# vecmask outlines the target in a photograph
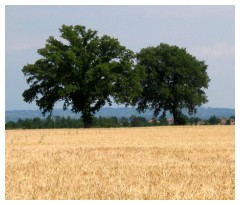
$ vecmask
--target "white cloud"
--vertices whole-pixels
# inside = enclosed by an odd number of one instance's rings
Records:
[[[9,53],[21,51],[33,48],[37,48],[39,44],[36,44],[36,42],[30,42],[32,43],[28,42],[29,43],[20,42],[22,43],[18,42],[20,43],[13,44],[6,47],[6,52]]]
[[[49,36],[47,33],[42,33],[38,35],[33,34],[31,35],[27,35],[24,33],[19,33],[18,37],[16,38],[15,39],[12,35],[6,38],[6,50],[5,50],[7,55],[10,54],[12,54],[21,51],[25,51],[29,49],[36,49],[36,50],[45,46],[46,41]]]
[[[192,53],[196,56],[203,59],[210,59],[208,58],[215,59],[230,59],[228,58],[234,59],[235,55],[235,46],[230,44],[228,44],[224,42],[220,42],[220,43],[215,44],[211,46],[207,46],[197,47],[190,49],[189,49],[191,54]]]
[[[136,15],[152,16],[157,17],[168,17],[183,18],[181,17],[188,18],[201,18],[206,15],[210,17],[217,17],[215,16],[222,17],[227,15],[225,14],[227,14],[234,17],[234,6],[230,5],[226,6],[220,5],[153,5],[149,6],[137,6],[133,7],[131,6],[127,7],[123,7],[127,12],[129,9],[129,14]]]

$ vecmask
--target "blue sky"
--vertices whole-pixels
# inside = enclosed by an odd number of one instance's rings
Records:
[[[62,24],[73,25],[84,25],[88,28],[98,31],[99,36],[106,34],[119,39],[122,44],[136,52],[140,51],[140,49],[149,46],[155,46],[162,42],[186,48],[188,52],[195,56],[200,60],[205,60],[208,67],[208,73],[211,80],[209,87],[206,91],[209,101],[204,107],[216,107],[235,108],[235,15],[235,10],[234,6],[5,6],[5,110],[33,109],[38,109],[34,103],[30,104],[23,102],[22,93],[28,86],[21,70],[26,63],[33,63],[40,57],[37,53],[37,49],[44,47],[46,39],[50,36],[54,36],[59,39],[59,29]],[[61,108],[61,104],[57,104],[55,108]]]

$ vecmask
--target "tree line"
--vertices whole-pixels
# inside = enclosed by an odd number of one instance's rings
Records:
[[[5,129],[45,129],[50,128],[48,129],[59,128],[84,128],[84,123],[82,119],[71,118],[71,117],[50,116],[46,118],[42,118],[37,117],[30,119],[20,119],[16,122],[10,121],[5,124]],[[166,126],[171,125],[166,118],[159,117],[158,119],[147,120],[146,118],[139,116],[132,115],[129,118],[125,117],[118,118],[116,117],[93,117],[92,123],[92,127],[97,128],[106,128],[127,127],[136,127],[159,126]],[[217,125],[221,123],[221,119],[213,115],[209,119],[203,120],[197,117],[190,117],[184,116],[186,125]],[[227,125],[230,125],[230,118],[235,120],[235,116],[231,116],[226,122]]]
[[[144,112],[148,109],[152,109],[155,119],[160,114],[163,119],[168,111],[173,115],[175,125],[186,124],[182,114],[183,109],[187,110],[189,115],[196,114],[196,107],[200,106],[208,101],[205,91],[208,87],[209,79],[207,72],[207,66],[203,60],[199,60],[194,56],[187,52],[186,48],[181,48],[175,45],[169,45],[165,43],[161,43],[156,46],[150,46],[142,49],[138,52],[134,52],[124,46],[115,38],[106,35],[98,36],[97,31],[89,29],[82,25],[71,26],[64,25],[59,29],[61,41],[51,35],[47,40],[44,48],[38,49],[38,53],[41,58],[34,63],[25,65],[22,70],[29,87],[22,93],[24,101],[30,103],[35,102],[44,115],[48,113],[52,113],[55,103],[59,101],[63,102],[63,109],[70,109],[76,113],[80,113],[85,129],[94,126],[93,122],[95,114],[106,104],[110,106],[114,103],[129,106],[135,106],[138,112]]]

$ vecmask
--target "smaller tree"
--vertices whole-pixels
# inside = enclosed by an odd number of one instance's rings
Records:
[[[147,126],[149,124],[147,120],[143,117],[139,116],[140,117],[133,115],[129,117],[129,121],[130,121],[132,127],[138,127]]]
[[[15,122],[11,121],[7,122],[5,125],[5,129],[16,129],[17,128],[17,124]]]
[[[230,125],[231,124],[231,120],[229,119],[226,120],[226,125]]]
[[[142,85],[143,91],[139,97],[135,98],[135,103],[139,112],[143,112],[149,108],[154,110],[154,116],[157,116],[161,111],[164,118],[168,109],[173,116],[175,125],[184,124],[186,123],[182,114],[182,110],[186,109],[190,115],[195,114],[197,107],[208,101],[204,89],[208,88],[208,84],[210,80],[206,72],[207,66],[204,61],[200,61],[187,52],[185,48],[181,48],[163,43],[156,47],[151,47],[143,48],[137,55],[137,64],[144,67],[146,75]]]
[[[162,125],[169,125],[168,121],[167,121],[166,117],[159,117],[159,120],[158,120],[161,126]]]
[[[192,125],[196,125],[202,120],[198,117],[190,117],[189,119],[189,123]]]
[[[128,118],[124,117],[120,117],[122,118],[119,118],[119,124],[124,127],[128,127],[129,126],[129,122]]]
[[[42,120],[38,117],[36,117],[32,119],[33,123],[32,121],[33,125],[33,128],[37,128],[35,129],[42,128],[43,127],[42,122]]]
[[[209,124],[211,125],[215,125],[220,124],[221,121],[220,118],[219,118],[214,115],[212,116],[208,119]]]

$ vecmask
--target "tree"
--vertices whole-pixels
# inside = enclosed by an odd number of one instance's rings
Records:
[[[119,118],[119,124],[124,127],[128,127],[129,126],[129,122],[128,118],[124,117],[120,117],[122,118]]]
[[[5,129],[16,129],[17,128],[17,124],[15,122],[11,121],[10,121],[6,123],[5,124]]]
[[[160,125],[169,125],[168,121],[167,121],[166,117],[159,117],[158,122],[159,120]]]
[[[42,120],[38,117],[34,117],[32,120],[33,128],[37,129],[38,128],[42,128],[43,127],[42,122]]]
[[[101,37],[97,36],[97,31],[91,30],[79,25],[75,26],[68,26],[64,25],[59,29],[62,37],[63,41],[58,40],[51,36],[47,40],[45,47],[38,50],[38,54],[42,57],[33,64],[28,64],[24,66],[22,70],[27,80],[31,87],[23,92],[24,101],[30,103],[36,100],[36,103],[44,115],[49,112],[51,116],[54,105],[57,101],[63,101],[63,109],[67,109],[70,105],[72,111],[76,113],[80,113],[84,123],[84,127],[87,128],[91,125],[92,118],[99,109],[107,103],[111,105],[113,100],[117,103],[131,104],[132,98],[138,95],[141,90],[140,82],[141,71],[140,67],[134,67],[134,53],[125,47],[121,45],[117,39],[105,35]]]
[[[187,52],[185,48],[181,48],[162,43],[156,47],[151,47],[143,48],[137,55],[137,64],[144,67],[146,73],[146,77],[142,84],[143,88],[143,91],[141,95],[135,99],[135,103],[139,112],[143,112],[149,108],[154,110],[154,116],[158,116],[161,111],[161,116],[164,118],[168,109],[174,118],[174,124],[177,125],[184,123],[182,115],[182,110],[185,109],[191,115],[196,113],[196,107],[207,102],[207,97],[204,91],[204,89],[208,88],[208,84],[210,80],[206,72],[207,66],[204,61],[200,61]]]
[[[219,118],[214,115],[212,116],[208,119],[209,124],[211,125],[215,125],[220,124],[221,121],[220,118]]]
[[[130,123],[132,127],[141,127],[146,126],[148,125],[148,121],[143,117],[140,116],[138,117],[134,115],[131,115],[129,118]]]
[[[198,117],[190,117],[189,119],[189,123],[192,125],[196,125],[202,120]]]

